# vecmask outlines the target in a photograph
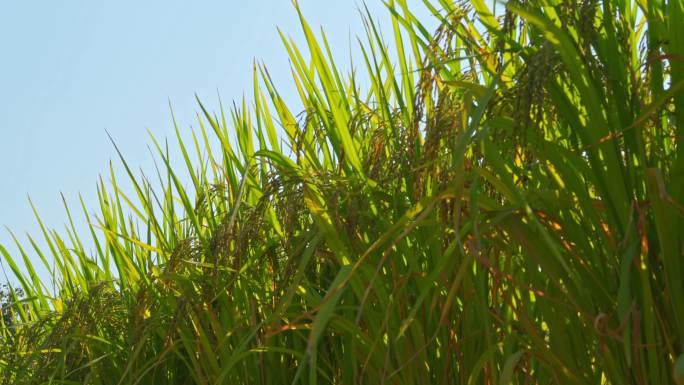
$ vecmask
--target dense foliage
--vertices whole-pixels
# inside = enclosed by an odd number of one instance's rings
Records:
[[[44,241],[18,242],[19,256],[0,246],[4,266],[12,271],[21,293],[9,286],[3,299],[0,329],[0,383],[15,384],[668,384],[684,379],[684,325],[684,127],[684,40],[684,0],[525,0],[489,5],[482,1],[424,0],[440,26],[429,32],[403,0],[387,1],[393,35],[385,41],[371,15],[365,14],[367,35],[353,73],[339,73],[324,36],[317,37],[302,17],[307,46],[303,51],[283,35],[303,111],[292,111],[279,95],[264,66],[255,66],[253,97],[229,111],[209,112],[203,105],[191,143],[177,140],[186,164],[170,165],[168,146],[153,139],[160,165],[157,177],[136,176],[121,157],[133,190],[127,195],[113,171],[99,185],[99,214],[89,222],[90,234],[77,234],[67,208],[69,226],[66,235],[42,227]],[[30,262],[38,260],[53,274],[47,281],[39,276]]]

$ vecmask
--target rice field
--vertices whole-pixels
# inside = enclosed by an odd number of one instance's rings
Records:
[[[126,173],[111,172],[98,183],[99,212],[90,216],[84,205],[65,206],[66,231],[60,232],[40,224],[42,231],[10,247],[0,244],[0,261],[15,283],[0,290],[0,384],[684,384],[684,146],[684,11],[684,0],[519,0],[506,2],[423,0],[434,20],[417,19],[409,0],[386,0],[391,35],[383,36],[374,16],[360,8],[367,35],[357,38],[363,55],[352,58],[354,71],[340,72],[324,33],[311,28],[297,6],[307,44],[298,46],[282,32],[301,108],[295,110],[283,100],[264,63],[253,66],[254,87],[247,98],[213,111],[197,100],[198,120],[190,142],[174,120],[178,140],[148,139],[157,159],[157,175],[140,175],[112,143]],[[77,232],[71,216],[81,210],[88,218],[88,233]],[[171,164],[169,146],[181,150],[184,163]],[[39,277],[34,263],[42,264],[51,276]]]

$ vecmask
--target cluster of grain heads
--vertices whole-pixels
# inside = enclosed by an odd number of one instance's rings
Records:
[[[358,67],[341,73],[324,34],[315,34],[298,9],[306,44],[303,50],[282,32],[301,109],[296,111],[280,95],[265,66],[254,64],[254,94],[229,108],[213,112],[200,102],[196,129],[187,143],[173,118],[182,164],[172,164],[168,144],[151,139],[158,160],[156,176],[137,176],[119,152],[126,182],[112,169],[98,184],[99,212],[88,217],[90,234],[78,234],[66,201],[67,235],[40,226],[42,241],[29,237],[27,246],[17,240],[17,256],[0,247],[3,262],[19,285],[0,298],[0,382],[8,384],[77,383],[100,384],[652,384],[681,383],[684,342],[684,267],[681,260],[684,238],[684,149],[680,146],[684,109],[684,0],[554,2],[543,0],[487,4],[483,1],[423,0],[435,20],[418,20],[405,0],[387,0],[390,38],[367,11]],[[39,277],[32,261],[43,264],[52,276]]]

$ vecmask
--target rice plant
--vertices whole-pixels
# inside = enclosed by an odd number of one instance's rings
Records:
[[[392,35],[385,39],[374,16],[362,10],[367,34],[358,40],[362,51],[348,74],[339,71],[323,32],[316,33],[299,12],[306,45],[300,48],[283,32],[301,109],[293,110],[279,93],[264,64],[255,64],[252,96],[213,112],[198,101],[198,121],[191,142],[175,141],[185,164],[171,164],[168,143],[149,138],[158,159],[157,175],[137,175],[114,144],[126,175],[110,172],[98,182],[99,213],[88,217],[89,234],[77,233],[66,203],[67,233],[47,229],[36,214],[42,233],[17,243],[17,256],[0,246],[3,264],[19,283],[0,298],[0,379],[8,384],[684,384],[684,150],[682,146],[684,110],[684,0],[531,0],[489,4],[483,1],[423,0],[440,27],[429,31],[405,0],[386,0]],[[38,276],[31,261],[39,261],[52,273],[48,279]]]

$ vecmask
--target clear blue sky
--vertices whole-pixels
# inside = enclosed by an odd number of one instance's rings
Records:
[[[173,137],[168,104],[170,100],[182,129],[194,124],[195,92],[212,108],[217,107],[217,89],[225,103],[238,99],[251,88],[251,71],[253,58],[264,61],[284,94],[293,96],[286,53],[280,42],[276,27],[302,41],[296,14],[290,0],[100,1],[72,0],[59,2],[27,0],[0,2],[0,226],[8,226],[23,240],[27,231],[38,236],[37,228],[26,197],[30,194],[47,226],[61,229],[66,220],[59,193],[63,192],[76,209],[79,191],[84,196],[87,206],[95,208],[97,174],[104,173],[115,154],[104,129],[111,133],[131,165],[152,171],[152,158],[147,149],[149,129],[157,138]],[[358,11],[359,2],[352,0],[299,0],[303,10],[311,25],[323,25],[335,54],[347,64],[351,37],[364,34]],[[387,21],[384,7],[379,0],[368,0],[368,6],[372,13]],[[7,230],[0,229],[0,243],[13,250]]]

